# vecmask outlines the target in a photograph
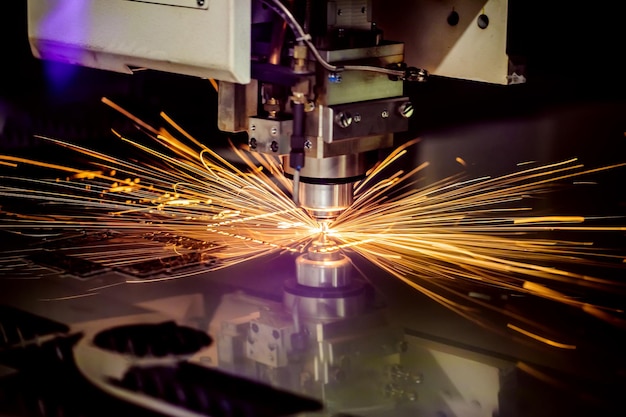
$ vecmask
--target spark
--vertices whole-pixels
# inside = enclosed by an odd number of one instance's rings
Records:
[[[540,341],[548,345],[559,348],[572,350],[576,349],[576,346],[557,342],[548,338],[541,336],[512,324],[508,323],[507,327],[520,333],[527,336]]]
[[[576,271],[577,266],[598,267],[624,265],[623,255],[605,253],[590,241],[538,238],[544,232],[585,232],[624,233],[626,225],[597,225],[599,219],[575,215],[535,215],[528,202],[551,191],[555,185],[567,180],[588,183],[583,177],[626,166],[622,164],[587,169],[576,158],[544,165],[535,165],[535,161],[518,164],[518,171],[496,177],[466,178],[460,174],[419,187],[420,174],[430,165],[426,162],[407,171],[393,168],[419,140],[411,140],[393,151],[354,186],[355,202],[335,220],[319,223],[293,202],[289,191],[293,189],[276,158],[231,147],[240,162],[230,162],[189,134],[166,114],[160,114],[167,126],[157,130],[106,98],[102,102],[134,121],[148,141],[133,139],[113,130],[113,136],[144,154],[145,160],[136,161],[120,158],[53,138],[43,139],[90,159],[89,168],[59,164],[0,154],[0,164],[14,170],[26,165],[55,174],[32,179],[18,174],[1,177],[0,196],[37,202],[42,211],[35,214],[1,211],[3,228],[14,233],[47,235],[48,243],[68,230],[112,233],[96,243],[71,245],[63,249],[71,256],[113,268],[128,268],[140,262],[162,262],[168,256],[188,257],[201,268],[179,270],[165,276],[148,276],[112,284],[143,283],[182,278],[199,273],[224,268],[272,254],[300,253],[316,240],[331,239],[338,250],[360,256],[404,283],[464,317],[485,326],[491,326],[476,310],[494,311],[507,318],[502,327],[555,348],[574,349],[575,345],[554,340],[527,330],[541,327],[529,317],[497,306],[489,296],[474,290],[462,292],[463,284],[476,285],[518,295],[533,296],[563,304],[620,327],[626,326],[620,309],[579,297],[587,289],[601,294],[626,293],[626,283]],[[15,259],[13,254],[0,263],[9,269]],[[459,156],[457,163],[467,165]]]
[[[514,224],[540,223],[583,223],[585,220],[585,218],[581,216],[539,216],[541,217],[520,218],[514,219]]]
[[[282,176],[279,161],[262,155],[248,155],[234,148],[244,167],[239,168],[193,138],[166,115],[162,116],[182,139],[177,138],[166,129],[154,129],[111,101],[103,99],[105,103],[133,120],[157,145],[151,146],[127,138],[117,132],[112,132],[121,140],[143,151],[152,158],[147,162],[132,162],[52,138],[43,139],[91,158],[93,167],[86,169],[5,155],[0,156],[0,161],[51,169],[62,174],[56,178],[35,178],[3,177],[16,185],[1,185],[0,194],[5,197],[32,199],[39,203],[64,208],[60,213],[29,215],[7,213],[13,231],[37,228],[62,231],[73,228],[89,230],[112,230],[129,234],[140,235],[157,229],[200,241],[210,240],[215,244],[204,251],[219,262],[202,270],[219,269],[275,252],[296,251],[320,230],[318,224],[294,204],[284,189],[288,181]],[[168,251],[167,247],[158,242],[144,242],[139,245],[135,242],[114,244],[115,250],[97,249],[80,253],[82,258],[110,266],[120,266],[143,260],[158,260]],[[172,247],[176,254],[193,253],[194,249]],[[215,250],[215,247],[228,247],[227,251]]]
[[[332,234],[340,247],[348,248],[407,284],[469,319],[484,322],[468,306],[478,304],[485,309],[497,312],[535,326],[529,319],[490,304],[470,293],[459,293],[463,283],[495,288],[507,292],[544,298],[574,307],[613,324],[624,326],[624,320],[614,317],[623,313],[620,309],[602,304],[592,305],[580,299],[579,293],[592,290],[604,294],[626,294],[626,282],[588,275],[576,271],[575,265],[616,267],[623,254],[604,253],[589,242],[543,239],[529,236],[544,232],[583,232],[624,233],[625,225],[610,226],[587,223],[595,218],[579,216],[526,216],[533,208],[522,205],[532,197],[548,193],[550,189],[561,181],[622,167],[626,164],[586,169],[574,158],[566,161],[529,168],[495,178],[485,177],[473,180],[452,177],[422,188],[413,187],[416,175],[424,166],[407,173],[400,171],[390,176],[385,172],[389,168],[386,160],[365,180],[378,184],[358,193],[352,206],[338,217],[331,226]],[[511,329],[551,346],[570,349],[571,345],[558,342],[523,331],[517,325],[506,325]],[[400,190],[398,196],[385,200],[385,195]],[[377,182],[375,176],[384,172],[385,178]],[[552,290],[549,286],[556,286],[566,291]],[[563,269],[554,265],[567,265]]]

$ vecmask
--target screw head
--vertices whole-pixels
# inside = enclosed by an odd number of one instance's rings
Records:
[[[258,145],[257,141],[254,137],[249,139],[249,145],[250,149],[256,149]]]
[[[386,109],[381,112],[381,116],[384,120],[385,119],[389,117],[389,113]]]
[[[408,119],[408,118],[412,117],[412,116],[414,112],[414,107],[412,103],[408,101],[404,103],[399,107],[400,116],[401,115],[403,117]]]
[[[279,145],[277,141],[272,141],[270,147],[271,151],[274,152],[278,152],[279,148]]]
[[[311,141],[310,140],[306,140],[304,143],[304,147],[307,149],[311,149],[313,145]]]
[[[350,126],[354,120],[349,112],[340,112],[335,115],[335,121],[338,126],[342,128],[346,128]]]

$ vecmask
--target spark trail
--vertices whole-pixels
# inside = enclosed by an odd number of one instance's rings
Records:
[[[573,307],[618,326],[625,328],[624,312],[621,308],[594,301],[588,295],[626,294],[626,281],[590,275],[588,271],[624,270],[624,254],[598,247],[589,241],[541,238],[542,233],[576,234],[613,233],[624,236],[626,225],[605,226],[594,222],[598,220],[581,216],[533,215],[532,208],[524,203],[551,192],[557,184],[603,171],[621,168],[624,164],[587,169],[575,159],[528,168],[495,178],[486,177],[469,180],[453,177],[422,188],[413,186],[427,163],[409,172],[398,171],[389,176],[388,169],[412,142],[394,151],[357,186],[354,205],[337,218],[328,233],[341,247],[355,252],[407,284],[469,319],[484,324],[483,319],[476,312],[476,304],[483,310],[493,310],[536,330],[542,325],[527,318],[460,291],[468,285],[496,288],[516,294],[537,296]],[[576,347],[544,338],[508,322],[506,327],[555,347],[570,349]],[[395,197],[386,198],[395,191]]]
[[[5,155],[0,160],[7,164],[24,164],[53,170],[55,178],[34,178],[4,177],[3,183],[11,181],[12,186],[2,185],[0,193],[4,197],[35,200],[42,206],[62,207],[57,213],[29,215],[15,214],[3,220],[7,228],[28,230],[38,227],[52,232],[71,229],[108,230],[138,235],[159,231],[201,242],[209,240],[218,246],[224,245],[227,250],[214,250],[214,245],[210,247],[210,256],[220,259],[212,268],[224,267],[276,251],[294,251],[313,234],[319,230],[319,225],[295,205],[283,190],[286,180],[279,172],[280,166],[276,161],[259,154],[246,154],[233,147],[245,168],[237,167],[191,137],[164,114],[162,115],[183,139],[179,139],[165,129],[155,130],[109,101],[105,102],[133,119],[154,142],[152,147],[126,138],[114,132],[119,138],[145,153],[146,161],[132,162],[50,138],[46,140],[89,157],[91,161],[91,169],[55,164]],[[163,243],[146,241],[142,246],[136,245],[110,253],[95,250],[82,256],[114,267],[149,258],[158,259],[164,255]],[[186,252],[185,248],[170,241],[169,251]]]
[[[539,238],[541,232],[579,233],[583,232],[624,234],[626,226],[594,226],[593,220],[578,216],[537,215],[524,203],[550,191],[557,183],[582,179],[597,172],[620,168],[626,164],[587,169],[574,159],[548,165],[526,166],[517,172],[493,178],[464,179],[460,175],[420,188],[416,184],[427,163],[408,171],[394,170],[395,164],[417,140],[396,149],[355,186],[355,203],[330,224],[319,224],[291,201],[290,187],[277,159],[232,148],[241,164],[230,162],[196,140],[166,115],[167,128],[154,129],[107,99],[102,100],[134,121],[151,141],[149,145],[114,132],[117,137],[145,155],[136,162],[51,138],[45,139],[89,159],[90,167],[57,164],[6,155],[0,156],[0,165],[9,170],[28,165],[54,174],[40,177],[3,176],[0,195],[7,199],[36,201],[41,210],[34,214],[3,211],[2,228],[18,233],[39,233],[53,239],[67,230],[113,232],[128,235],[153,237],[139,243],[113,239],[81,248],[80,257],[114,268],[144,261],[161,259],[168,254],[199,254],[218,261],[197,270],[155,279],[170,279],[230,266],[273,253],[301,252],[322,233],[330,237],[344,252],[357,254],[419,291],[470,320],[485,324],[479,310],[493,310],[516,323],[505,323],[508,329],[565,350],[575,346],[546,339],[527,329],[542,327],[531,320],[459,290],[465,283],[534,296],[562,303],[619,326],[624,326],[623,311],[579,296],[586,291],[602,294],[626,294],[626,282],[578,272],[578,266],[624,268],[623,255],[603,251],[586,241]],[[5,257],[15,264],[14,253]]]

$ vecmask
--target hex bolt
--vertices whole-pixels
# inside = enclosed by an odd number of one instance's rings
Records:
[[[412,117],[412,116],[414,112],[414,108],[413,104],[409,101],[408,101],[404,103],[399,107],[399,109],[400,115],[403,117],[408,119],[408,118]]]
[[[277,141],[272,141],[270,147],[271,151],[277,153],[279,149],[279,145]]]
[[[389,117],[389,113],[386,109],[381,112],[381,116],[384,120],[385,119]]]
[[[338,112],[335,117],[335,121],[338,126],[342,128],[346,128],[348,127],[352,124],[353,120],[352,115],[348,112]]]

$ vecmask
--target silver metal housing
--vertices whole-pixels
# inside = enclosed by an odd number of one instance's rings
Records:
[[[353,200],[353,183],[337,184],[315,184],[302,182],[299,188],[299,199],[301,206],[307,210],[313,217],[319,220],[326,220],[335,218],[352,204]]]

